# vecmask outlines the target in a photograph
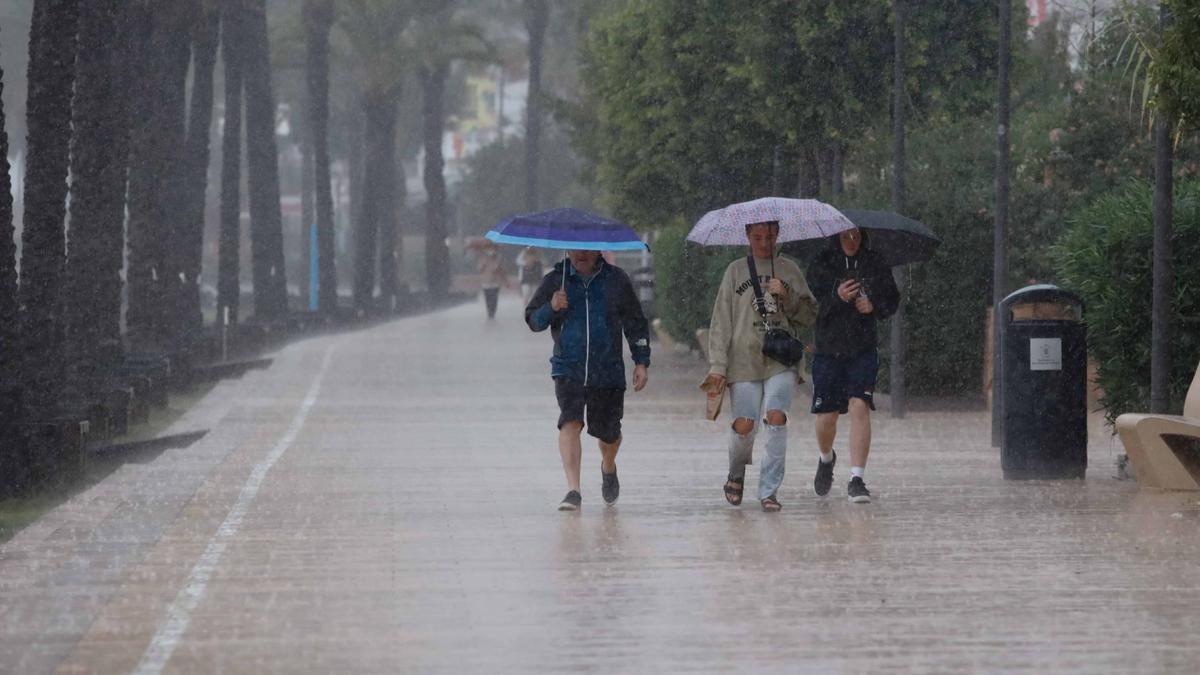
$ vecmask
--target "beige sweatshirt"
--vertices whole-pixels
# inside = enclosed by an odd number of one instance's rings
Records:
[[[729,382],[762,380],[790,369],[762,354],[763,321],[755,306],[755,296],[746,259],[741,256],[728,266],[722,279],[713,307],[709,330],[708,356],[710,364],[710,374],[724,375]],[[818,306],[798,265],[790,259],[779,257],[774,259],[774,273],[789,291],[782,305],[764,289],[771,276],[772,264],[770,259],[756,259],[756,265],[768,313],[768,320],[772,327],[782,327],[800,337],[816,322]]]
[[[487,250],[481,256],[478,264],[478,268],[481,278],[481,287],[485,289],[498,288],[507,284],[507,274],[503,266],[502,260],[498,252],[491,250]]]

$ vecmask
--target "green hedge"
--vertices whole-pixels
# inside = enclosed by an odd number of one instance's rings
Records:
[[[905,299],[906,375],[907,392],[912,396],[965,397],[978,401],[981,393],[987,310],[991,300],[994,184],[993,180],[994,122],[991,118],[977,117],[942,121],[942,125],[916,128],[909,135],[908,199],[905,214],[928,225],[943,242],[932,259],[924,263],[906,266],[907,280],[901,291]],[[891,171],[864,172],[847,185],[847,193],[839,205],[890,210]],[[864,144],[856,161],[863,166],[891,167],[891,140],[882,136]],[[889,390],[889,336],[891,320],[880,321],[879,345],[881,358],[879,391]]]
[[[666,330],[673,338],[691,346],[696,346],[695,329],[707,326],[718,286],[725,269],[733,258],[746,254],[743,247],[701,247],[685,240],[690,226],[679,221],[661,230],[655,242],[653,259],[657,308]]]
[[[1102,196],[1076,216],[1054,252],[1062,285],[1080,294],[1086,304],[1089,351],[1098,364],[1098,381],[1104,392],[1103,405],[1110,421],[1122,413],[1149,410],[1150,390],[1153,222],[1152,213],[1152,185],[1138,180],[1109,195]],[[1170,291],[1172,314],[1170,392],[1172,410],[1178,413],[1200,356],[1200,277],[1195,268],[1200,256],[1200,182],[1194,180],[1178,184],[1175,193],[1172,245],[1174,264],[1174,285]]]

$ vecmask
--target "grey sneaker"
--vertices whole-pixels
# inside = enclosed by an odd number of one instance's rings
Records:
[[[861,477],[854,476],[850,481],[847,488],[847,493],[849,501],[853,503],[869,503],[871,499],[870,493]]]
[[[610,474],[606,473],[602,470],[602,495],[605,502],[611,504],[615,503],[619,496],[620,486],[616,471]]]
[[[558,507],[558,511],[575,511],[579,509],[581,504],[581,494],[577,491],[572,490],[567,493]]]
[[[831,488],[833,480],[833,473],[837,458],[836,452],[833,452],[833,458],[829,463],[825,463],[818,459],[818,468],[814,480],[814,487],[815,493],[819,496],[824,496],[828,494]]]

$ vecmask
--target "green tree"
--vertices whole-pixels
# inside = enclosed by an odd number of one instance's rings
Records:
[[[124,354],[121,331],[121,273],[124,262],[125,192],[128,166],[129,130],[125,86],[131,42],[126,24],[129,5],[115,0],[99,0],[82,4],[73,116],[70,216],[65,303],[67,357],[70,371],[95,374],[114,365]]]
[[[404,200],[402,168],[397,159],[397,124],[398,110],[411,54],[406,33],[419,9],[414,1],[396,2],[389,0],[343,0],[337,26],[350,47],[351,74],[358,86],[365,125],[363,144],[365,153],[360,205],[357,209],[355,244],[354,304],[359,311],[368,311],[372,307],[378,262],[378,282],[385,306],[397,295],[396,265],[397,217]]]
[[[907,293],[903,327],[907,338],[906,358],[907,388],[910,395],[976,395],[980,390],[987,306],[990,302],[991,268],[984,262],[990,259],[992,241],[994,136],[994,118],[987,114],[943,121],[935,125],[913,125],[907,132],[906,214],[930,226],[943,242],[932,261],[907,267]],[[892,148],[889,135],[870,135],[857,149],[850,170],[862,177],[847,184],[846,201],[865,208],[888,208],[890,200],[890,172],[868,173],[864,167],[888,166]]]
[[[1178,121],[1183,127],[1194,130],[1200,127],[1200,52],[1197,48],[1197,43],[1200,39],[1200,0],[1165,0],[1164,4],[1170,12],[1171,19],[1161,36],[1161,45],[1149,69],[1150,80],[1157,86],[1156,103],[1170,119]]]
[[[241,0],[222,0],[221,9],[222,54],[224,83],[224,122],[223,126],[220,210],[220,225],[218,243],[218,323],[223,322],[227,313],[230,324],[238,323],[240,304],[240,256],[241,172],[243,133],[243,51],[242,46],[245,17]]]
[[[24,220],[19,288],[23,402],[27,419],[36,419],[52,415],[61,390],[63,354],[62,294],[65,263],[65,220],[71,131],[71,106],[74,87],[79,5],[78,0],[37,0],[30,39],[29,86],[27,110],[28,150],[24,197]]]
[[[276,137],[276,106],[273,86],[265,0],[246,0],[242,40],[249,206],[251,222],[251,257],[256,317],[270,322],[284,318],[287,312],[287,294],[280,197],[280,183]]]
[[[614,214],[639,227],[656,226],[682,217],[691,221],[713,207],[766,194],[771,186],[773,149],[781,138],[764,125],[758,107],[751,81],[744,75],[737,37],[730,27],[744,20],[747,4],[725,0],[666,0],[654,3],[626,3],[594,20],[582,57],[583,99],[570,108],[568,116],[574,128],[576,148],[593,164],[595,180],[603,187]]]
[[[214,100],[214,74],[220,31],[220,12],[215,0],[202,0],[202,10],[191,28],[192,58],[192,83],[187,131],[185,136],[182,175],[182,207],[176,217],[179,229],[176,241],[180,252],[181,283],[175,316],[178,344],[185,345],[200,338],[203,327],[200,291],[206,201]]]
[[[1152,396],[1146,373],[1150,370],[1152,321],[1150,303],[1153,261],[1152,186],[1145,180],[1136,180],[1118,190],[1100,195],[1072,219],[1069,230],[1055,249],[1058,271],[1064,283],[1081,295],[1087,306],[1088,348],[1098,365],[1098,382],[1104,393],[1102,403],[1110,422],[1122,413],[1147,410]],[[1200,355],[1200,275],[1176,274],[1167,292],[1173,303],[1170,321],[1178,327],[1173,345],[1174,357],[1168,379],[1169,409],[1178,413]],[[1200,254],[1200,183],[1193,179],[1176,184],[1173,242],[1179,260],[1195,260]]]
[[[511,137],[486,146],[468,160],[468,168],[459,192],[457,206],[460,222],[466,224],[468,234],[481,234],[504,217],[524,211],[524,138]],[[556,152],[547,154],[539,164],[539,192],[548,203],[593,208],[594,194],[576,180],[581,170],[580,162],[572,153]],[[563,131],[552,127],[546,130],[544,141],[551,146],[563,146],[569,143]]]
[[[304,7],[307,53],[307,75],[309,114],[308,118],[311,129],[314,161],[319,279],[319,310],[328,316],[337,312],[337,281],[335,257],[333,210],[329,142],[330,105],[329,100],[329,36],[335,17],[333,0],[306,0]]]
[[[481,62],[495,60],[494,50],[484,37],[482,29],[470,20],[462,9],[453,2],[440,2],[434,11],[422,12],[409,29],[412,34],[412,59],[416,64],[416,73],[422,96],[423,144],[425,154],[423,179],[426,193],[425,263],[428,288],[433,297],[443,297],[449,289],[449,256],[446,244],[446,229],[448,206],[442,147],[446,118],[446,86],[452,64],[457,61]]]
[[[550,19],[550,6],[546,0],[524,0],[525,24],[528,39],[527,43],[528,63],[528,88],[526,105],[525,148],[526,154],[524,171],[526,196],[524,209],[528,212],[536,211],[539,203],[537,182],[542,124],[542,87],[543,55],[546,33]]]
[[[189,31],[196,7],[191,0],[168,0],[161,2],[138,1],[132,6],[131,33],[146,36],[138,45],[131,77],[142,83],[144,94],[132,99],[130,114],[130,165],[128,177],[128,252],[126,270],[128,297],[126,324],[131,350],[142,352],[167,352],[174,347],[173,301],[179,292],[180,256],[172,245],[179,194],[182,152],[185,132],[186,80],[190,51]]]
[[[11,486],[9,482],[16,472],[17,457],[12,436],[12,426],[18,415],[19,344],[17,291],[18,287],[12,192],[8,158],[9,144],[5,125],[6,119],[3,101],[3,88],[4,72],[0,67],[0,474],[6,478],[0,479],[0,495],[5,495]]]

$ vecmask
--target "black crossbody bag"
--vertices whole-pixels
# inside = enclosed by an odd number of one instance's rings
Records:
[[[788,331],[782,328],[770,326],[765,309],[763,292],[759,281],[753,254],[747,257],[750,277],[756,300],[755,307],[762,318],[765,329],[763,338],[762,353],[766,356],[790,368],[801,362],[804,352],[804,344]]]

